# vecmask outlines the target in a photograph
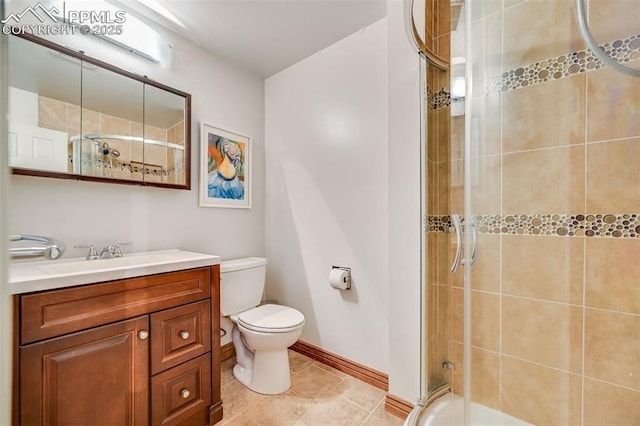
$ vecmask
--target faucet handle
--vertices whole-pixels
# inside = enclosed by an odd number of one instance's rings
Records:
[[[86,258],[88,260],[92,260],[99,259],[100,256],[97,253],[95,246],[90,244],[86,244],[84,245],[74,245],[74,248],[80,249],[81,248],[89,248],[89,252]]]
[[[132,245],[132,242],[119,242],[121,243],[116,243],[114,246],[114,251],[113,256],[116,257],[123,257],[123,253],[121,251],[120,247],[124,245]]]

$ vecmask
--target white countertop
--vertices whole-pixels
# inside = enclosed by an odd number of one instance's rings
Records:
[[[9,294],[18,294],[66,287],[142,276],[208,266],[221,263],[219,256],[173,249],[148,252],[132,253],[125,253],[123,257],[106,259],[90,260],[83,258],[74,258],[51,261],[30,261],[9,263]]]

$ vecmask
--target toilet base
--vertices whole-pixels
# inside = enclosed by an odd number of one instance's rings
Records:
[[[233,374],[236,379],[245,386],[250,387],[252,376],[252,370],[243,366],[237,363],[233,368]]]
[[[250,389],[258,393],[271,395],[283,393],[289,389],[291,384],[288,354],[286,347],[284,350],[270,351],[258,351],[254,353],[253,365],[251,370],[236,363],[233,369],[233,373],[235,378]]]
[[[261,351],[257,352],[254,358],[254,373],[252,382],[249,387],[254,391],[265,394],[278,394],[286,391],[290,388],[291,382],[287,347],[277,351]]]
[[[282,393],[288,390],[291,385],[289,365],[288,347],[294,344],[300,336],[304,322],[290,328],[285,331],[269,332],[257,331],[243,326],[240,322],[236,322],[232,332],[232,339],[236,352],[236,364],[233,369],[234,377],[241,383],[257,393],[272,395]]]

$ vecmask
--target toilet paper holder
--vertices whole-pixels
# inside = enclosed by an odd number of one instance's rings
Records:
[[[350,267],[338,266],[333,265],[331,270],[336,269],[341,270],[346,272],[347,273],[346,278],[346,290],[350,290],[351,286],[351,269]]]

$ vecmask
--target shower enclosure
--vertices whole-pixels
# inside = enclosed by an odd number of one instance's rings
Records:
[[[413,10],[415,22],[424,21],[423,44],[431,49],[421,56],[437,55],[448,65],[440,68],[442,61],[424,60],[423,233],[422,397],[406,423],[449,425],[497,424],[504,425],[640,425],[640,126],[640,23],[640,2],[622,0],[429,0]],[[623,73],[604,63],[585,40],[584,29],[607,56],[626,67]]]

